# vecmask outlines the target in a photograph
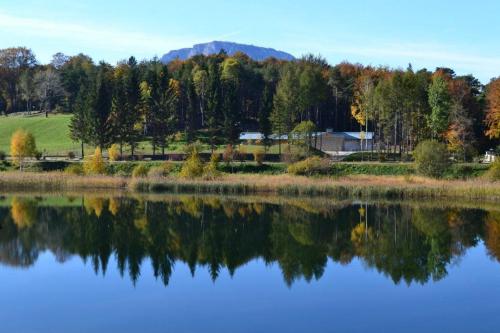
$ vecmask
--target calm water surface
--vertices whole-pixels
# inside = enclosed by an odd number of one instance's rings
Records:
[[[243,198],[168,196],[143,198],[82,196],[64,197],[42,197],[19,195],[0,197],[0,312],[1,332],[410,332],[500,332],[500,207],[473,208],[461,205],[450,207],[435,203],[384,203],[338,202],[320,199]]]

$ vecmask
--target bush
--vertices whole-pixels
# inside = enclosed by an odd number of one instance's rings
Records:
[[[204,167],[203,172],[203,177],[206,179],[215,179],[219,177],[221,173],[218,169],[219,159],[219,155],[216,153],[212,153],[209,163]]]
[[[497,157],[493,163],[490,166],[488,170],[485,175],[487,179],[491,180],[492,181],[500,181],[500,157]]]
[[[230,144],[228,144],[225,149],[223,153],[223,161],[228,165],[233,161],[235,153],[232,145]]]
[[[254,160],[257,164],[257,165],[262,166],[263,164],[265,154],[265,150],[261,147],[259,147],[253,152]]]
[[[203,175],[204,167],[203,169],[203,164],[196,149],[193,149],[186,161],[184,163],[181,170],[180,175],[181,177],[186,178],[195,178],[200,177]]]
[[[98,146],[95,150],[94,155],[90,156],[84,161],[83,165],[84,173],[87,174],[105,174],[106,172],[106,164],[102,156],[101,150]]]
[[[79,163],[74,163],[70,165],[64,170],[65,173],[73,175],[82,175],[84,174],[84,170],[83,166]]]
[[[292,164],[288,166],[288,173],[296,175],[304,175],[308,176],[313,175],[328,174],[331,169],[331,164],[330,160],[321,158],[316,156],[297,162]]]
[[[174,164],[170,162],[166,162],[162,164],[163,165],[153,167],[149,169],[148,176],[149,177],[157,178],[161,177],[165,177],[169,175],[175,168]]]
[[[6,158],[6,153],[4,151],[0,151],[0,161],[4,161]]]
[[[434,140],[427,140],[420,143],[415,149],[413,154],[415,161],[416,170],[421,174],[427,176],[437,178],[442,177],[449,167],[450,165],[449,154],[445,144]]]
[[[148,171],[149,171],[146,165],[142,163],[140,163],[133,169],[132,173],[132,177],[135,178],[140,178],[145,177],[148,175]]]
[[[118,145],[117,144],[113,144],[108,150],[108,156],[110,161],[115,161],[119,160],[120,156],[120,150]]]

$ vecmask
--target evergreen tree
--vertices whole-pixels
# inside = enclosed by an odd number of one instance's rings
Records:
[[[270,116],[273,109],[273,95],[270,86],[266,84],[261,98],[259,110],[258,119],[259,130],[263,136],[263,142],[265,146],[268,146],[270,142],[269,138],[271,134],[271,127]]]
[[[447,129],[449,124],[450,106],[450,98],[446,81],[442,75],[436,75],[433,80],[429,88],[429,104],[432,111],[429,118],[429,126],[435,138],[440,137]]]
[[[113,135],[112,116],[111,118],[112,111],[113,83],[111,66],[105,63],[100,63],[98,67],[98,72],[95,87],[95,98],[91,104],[89,119],[89,130],[90,134],[89,138],[91,142],[102,149],[107,148],[112,143]]]
[[[92,107],[91,103],[94,97],[92,87],[81,86],[73,106],[74,112],[69,126],[70,130],[70,136],[73,141],[79,141],[81,144],[81,153],[82,159],[84,156],[84,144],[90,142],[90,131],[89,127],[90,117],[90,110]]]
[[[125,122],[128,134],[126,137],[126,142],[129,146],[131,150],[131,155],[134,156],[135,149],[142,136],[141,129],[141,119],[142,121],[140,110],[141,94],[139,72],[136,59],[134,57],[130,57],[127,63],[128,67],[128,71],[125,78],[126,98],[126,122]]]

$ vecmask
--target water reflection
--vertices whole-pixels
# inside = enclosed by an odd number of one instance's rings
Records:
[[[50,250],[61,263],[75,255],[90,263],[96,273],[105,275],[110,262],[115,262],[122,276],[128,276],[134,284],[139,280],[142,263],[149,257],[155,276],[168,285],[176,261],[187,263],[194,277],[197,267],[207,267],[213,280],[225,269],[232,275],[245,263],[260,258],[266,263],[277,263],[288,286],[301,277],[308,281],[321,278],[329,259],[347,266],[354,258],[359,258],[368,267],[376,270],[398,283],[421,283],[445,278],[450,265],[459,261],[465,252],[483,239],[490,256],[500,261],[500,212],[479,209],[441,208],[417,204],[365,204],[339,203],[317,200],[292,200],[278,202],[216,197],[179,196],[150,200],[126,197],[106,198],[91,196],[69,198],[38,198],[18,196],[3,199],[0,203],[0,262],[6,265],[26,268],[32,266],[43,251]]]

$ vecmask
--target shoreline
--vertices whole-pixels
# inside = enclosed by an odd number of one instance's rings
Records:
[[[357,175],[334,178],[330,177],[311,177],[284,175],[225,174],[214,180],[195,179],[191,180],[176,177],[154,178],[138,178],[107,176],[82,176],[70,175],[60,172],[35,173],[31,172],[1,172],[0,177],[0,191],[40,191],[44,192],[90,190],[94,192],[99,192],[107,190],[124,190],[132,193],[197,194],[248,195],[252,194],[298,196],[319,196],[334,197],[338,199],[347,198],[376,199],[454,199],[481,200],[493,202],[500,202],[500,182],[490,182],[481,179],[463,180],[440,180],[414,176],[377,176]]]

